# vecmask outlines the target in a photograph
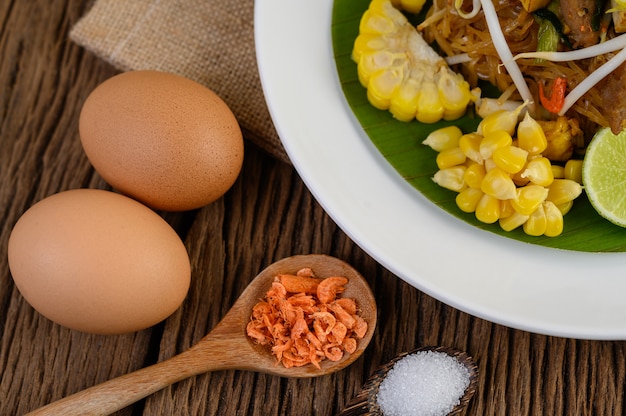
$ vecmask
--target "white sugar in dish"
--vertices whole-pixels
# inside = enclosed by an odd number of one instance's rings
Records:
[[[377,402],[385,416],[445,416],[458,404],[470,382],[470,371],[453,357],[445,353],[432,351],[420,351],[408,355],[397,361],[380,384],[377,398]]]

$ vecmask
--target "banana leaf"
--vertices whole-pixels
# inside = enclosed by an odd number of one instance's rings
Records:
[[[531,244],[559,249],[590,252],[621,252],[626,250],[626,229],[615,225],[601,217],[590,204],[584,193],[576,199],[573,207],[564,218],[564,229],[562,234],[556,237],[535,237],[526,235],[521,228],[508,232],[503,231],[498,224],[485,224],[478,221],[473,214],[463,212],[456,206],[455,199],[456,193],[440,187],[431,180],[437,170],[436,161],[436,152],[421,143],[431,131],[452,124],[458,125],[464,132],[474,131],[480,119],[470,111],[461,119],[449,122],[441,122],[433,124],[424,124],[417,121],[403,122],[394,119],[388,111],[381,111],[370,105],[367,99],[365,89],[358,80],[356,63],[351,59],[353,43],[358,34],[361,16],[369,5],[369,0],[334,0],[331,31],[334,56],[339,79],[348,104],[367,135],[376,147],[399,175],[434,204],[453,215],[483,230]]]

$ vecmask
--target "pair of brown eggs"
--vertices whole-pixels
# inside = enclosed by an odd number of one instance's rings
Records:
[[[93,90],[84,103],[79,120],[79,134],[85,153],[96,170],[117,192],[92,189],[78,189],[61,192],[41,200],[26,211],[15,224],[8,245],[9,267],[17,287],[26,300],[44,316],[64,326],[85,332],[107,334],[131,332],[149,327],[163,320],[178,308],[186,296],[191,280],[190,262],[185,246],[175,231],[156,211],[185,211],[202,207],[218,199],[233,185],[239,174],[243,163],[243,140],[241,130],[233,113],[220,97],[207,88],[182,76],[156,71],[130,71],[111,77]]]

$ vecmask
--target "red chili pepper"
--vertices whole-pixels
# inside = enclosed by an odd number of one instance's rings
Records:
[[[539,85],[539,97],[542,105],[550,112],[556,114],[561,110],[564,104],[565,97],[565,93],[567,85],[566,79],[562,77],[557,77],[554,81],[552,87],[550,96],[549,100],[544,94],[544,84],[540,82]]]

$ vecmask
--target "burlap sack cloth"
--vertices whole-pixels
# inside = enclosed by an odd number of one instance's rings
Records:
[[[179,74],[196,81],[210,88],[224,100],[236,116],[246,139],[283,161],[290,162],[272,123],[263,94],[256,62],[253,25],[254,0],[96,0],[88,12],[71,30],[70,39],[123,71],[146,69],[160,70]]]

